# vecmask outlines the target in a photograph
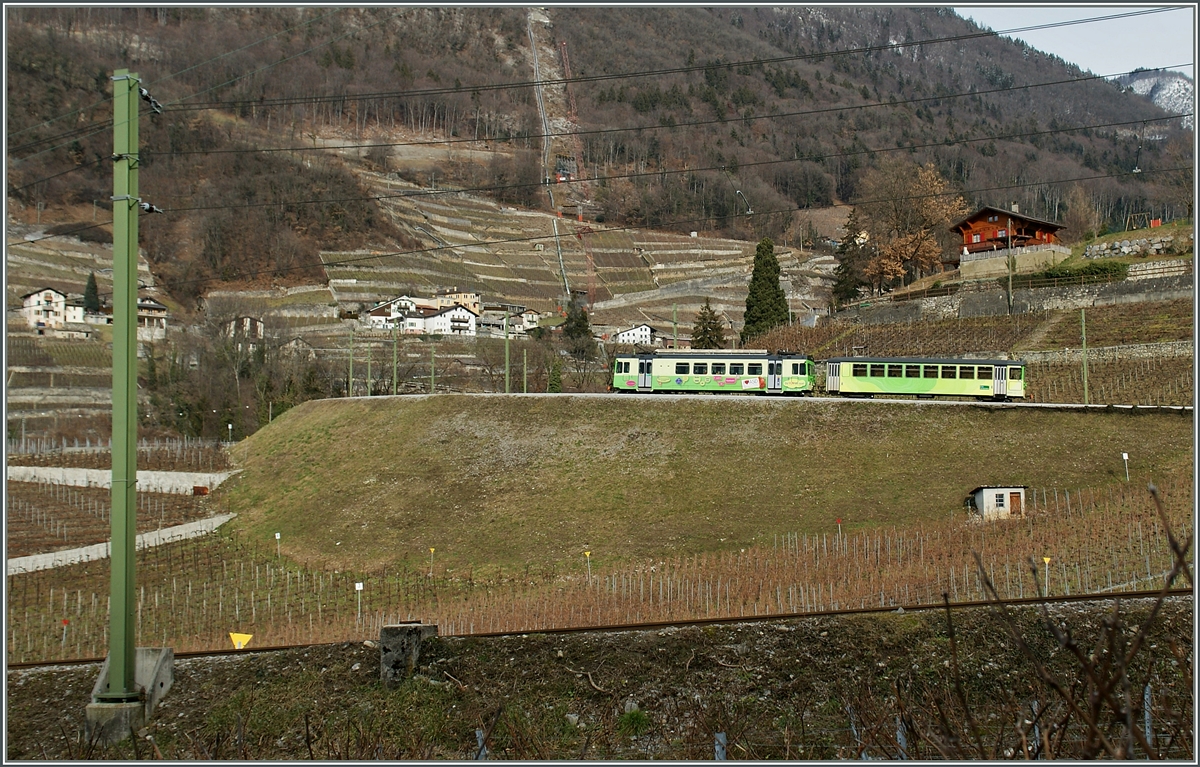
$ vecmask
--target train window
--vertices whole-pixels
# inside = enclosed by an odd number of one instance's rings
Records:
[[[903,366],[897,364],[887,365],[887,377],[894,378],[902,377],[902,372]]]
[[[792,363],[792,369],[791,371],[792,375],[799,375],[799,371],[800,363]]]
[[[980,379],[988,379],[992,378],[992,366],[980,366],[977,371],[977,377]]]
[[[907,365],[905,369],[905,377],[910,378],[919,378],[921,374],[921,365]]]
[[[689,370],[689,363],[676,363],[675,368],[675,374],[679,375],[682,374],[688,374]]]
[[[714,362],[712,365],[712,375],[725,375],[726,363],[718,363]]]
[[[806,364],[807,375],[814,375],[814,364],[812,361],[808,361]]]
[[[761,375],[763,371],[763,367],[761,363],[749,363],[747,369],[747,375]]]
[[[852,367],[852,375],[858,377],[866,377],[867,375],[868,367],[866,363],[854,363]]]
[[[870,364],[870,377],[884,377],[885,365],[881,364]]]
[[[941,378],[946,379],[955,379],[957,370],[956,366],[951,365],[941,366]]]
[[[960,371],[959,378],[964,379],[973,379],[975,376],[975,370],[974,366],[961,366],[959,370]]]
[[[708,367],[706,363],[695,363],[693,366],[693,373],[701,375],[707,374],[707,367]]]
[[[739,376],[744,374],[744,365],[741,363],[730,363],[729,368],[729,374],[733,376]]]
[[[1022,368],[1014,366],[1009,368],[1009,380],[1022,380]]]
[[[924,365],[923,378],[938,378],[938,365]]]

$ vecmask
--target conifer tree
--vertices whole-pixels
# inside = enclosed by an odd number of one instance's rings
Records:
[[[717,349],[724,348],[725,343],[724,328],[720,319],[711,307],[710,300],[706,298],[705,304],[699,311],[692,329],[692,349]]]
[[[549,376],[547,391],[549,393],[562,393],[561,360],[556,356],[552,364]]]
[[[785,294],[779,283],[780,267],[774,253],[773,242],[768,238],[764,238],[757,246],[747,300],[741,339],[743,345],[752,337],[760,335],[777,326],[786,324],[788,320],[788,307]]]
[[[92,313],[98,313],[101,308],[97,285],[94,272],[90,274],[85,287],[83,302],[85,311]]]

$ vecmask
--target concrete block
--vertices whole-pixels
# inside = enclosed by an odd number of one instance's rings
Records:
[[[173,685],[173,650],[169,648],[136,648],[134,683],[142,697],[140,704],[144,710],[143,720],[153,717],[154,710]],[[102,692],[108,691],[109,659],[106,657],[92,692],[94,702]]]
[[[424,625],[418,622],[410,622],[382,627],[380,638],[381,662],[381,680],[387,686],[394,686],[411,677],[418,663],[421,641],[438,636],[438,627],[434,625]]]
[[[146,725],[146,708],[142,702],[118,703],[102,703],[94,702],[86,705],[86,717],[85,736],[89,743],[112,745],[134,735]]]

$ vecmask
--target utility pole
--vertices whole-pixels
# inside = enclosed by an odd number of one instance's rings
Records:
[[[1013,313],[1013,288],[1012,284],[1015,262],[1015,258],[1012,252],[1011,234],[1012,222],[1011,218],[1008,218],[1006,232],[1008,240],[1007,267],[1008,265],[1008,293],[1007,297],[1008,311],[1009,316]]]
[[[523,349],[523,393],[528,393],[528,388],[527,349]]]
[[[347,392],[347,397],[353,397],[353,349],[354,329],[352,324],[350,330],[349,355],[349,374]]]
[[[393,352],[393,358],[392,393],[394,397],[397,393],[397,372],[398,368],[397,363],[397,329],[394,323],[392,328]]]
[[[366,396],[370,397],[372,393],[371,378],[371,348],[368,341],[367,350],[368,354],[367,355],[366,386],[367,391]]]
[[[678,336],[677,313],[677,304],[673,304],[673,317],[672,321],[673,327],[673,341],[672,348],[676,350],[678,349]]]
[[[509,311],[506,309],[504,324],[505,358],[505,394],[510,393],[510,358],[509,335],[509,330],[508,326],[509,320]]]
[[[109,662],[106,688],[95,696],[95,704],[137,704],[140,698],[135,679],[136,635],[135,606],[136,507],[137,359],[136,319],[139,194],[138,180],[139,102],[137,97],[139,77],[125,69],[114,70],[113,199],[113,407],[111,509],[111,552]],[[89,724],[94,722],[89,709]]]
[[[435,384],[435,347],[431,346],[431,358],[430,381],[430,394],[436,393]]]
[[[1089,404],[1088,379],[1087,347],[1086,344],[1086,330],[1085,309],[1081,308],[1081,325],[1082,347],[1082,376],[1084,399],[1085,406]]]

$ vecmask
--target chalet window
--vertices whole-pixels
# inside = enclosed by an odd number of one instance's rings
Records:
[[[725,375],[726,364],[714,362],[712,365],[712,375]]]
[[[707,373],[707,369],[708,367],[706,363],[697,363],[693,365],[693,373],[702,375]]]
[[[905,369],[905,378],[919,378],[921,374],[921,365],[907,365]]]
[[[1009,380],[1022,380],[1022,368],[1014,366],[1009,368]]]
[[[981,235],[977,233],[972,235],[972,243],[980,243],[981,241]]]
[[[892,378],[897,378],[902,377],[902,372],[903,366],[898,364],[892,364],[887,366],[887,377]]]
[[[885,365],[881,364],[870,364],[870,377],[884,377],[885,373]]]
[[[680,375],[684,375],[688,374],[689,370],[689,363],[676,363],[675,368],[675,374]]]
[[[854,363],[852,367],[852,375],[856,377],[867,377],[867,363]]]
[[[1004,238],[1008,236],[1007,229],[1001,229],[997,231],[996,237],[1000,238]]]
[[[938,365],[926,365],[924,368],[923,378],[938,378]]]
[[[961,366],[960,369],[959,379],[973,379],[975,376],[975,370],[974,366]]]
[[[941,378],[946,379],[952,379],[956,378],[957,369],[956,366],[951,365],[941,366]]]
[[[730,363],[729,368],[729,374],[732,376],[739,376],[744,374],[744,365],[741,363]]]
[[[748,375],[762,375],[763,367],[761,363],[750,363],[747,370]]]

